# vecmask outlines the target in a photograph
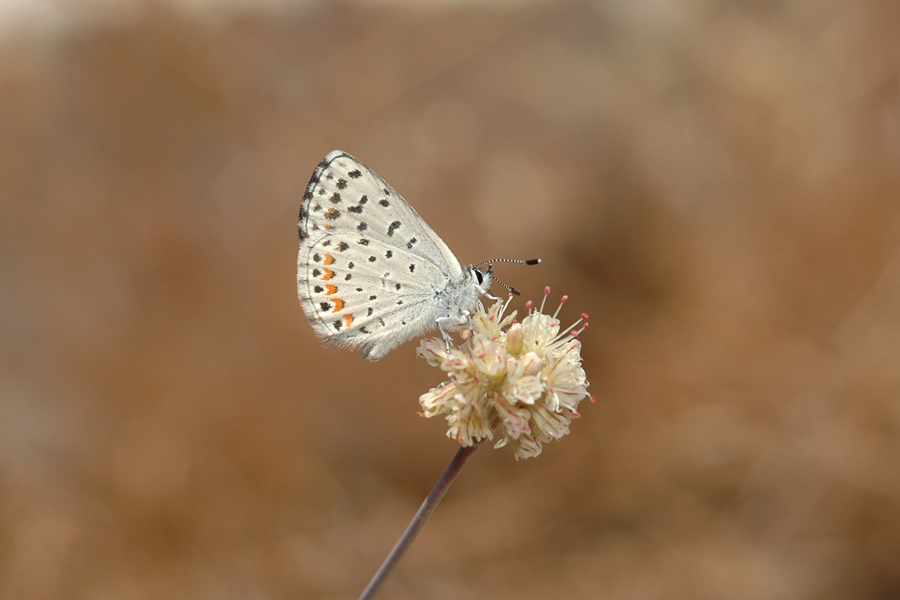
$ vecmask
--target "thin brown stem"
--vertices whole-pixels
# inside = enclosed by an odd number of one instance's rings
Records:
[[[395,569],[415,538],[437,506],[445,494],[463,466],[480,443],[468,447],[460,447],[456,454],[428,496],[425,500],[392,550],[360,596],[358,600],[372,600],[386,580]]]

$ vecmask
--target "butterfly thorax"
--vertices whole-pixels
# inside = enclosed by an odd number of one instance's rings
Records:
[[[437,319],[443,330],[455,330],[467,325],[470,316],[481,305],[481,295],[487,295],[493,278],[491,270],[482,271],[472,266],[465,268],[459,278],[450,279],[444,289],[438,293]]]

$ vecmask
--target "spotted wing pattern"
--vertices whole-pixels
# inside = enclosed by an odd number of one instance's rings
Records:
[[[327,343],[355,349],[362,348],[364,358],[376,360],[404,341],[435,326],[437,306],[435,301],[449,284],[459,285],[465,276],[461,265],[447,246],[402,197],[373,171],[347,153],[335,151],[328,154],[314,173],[302,201],[299,224],[300,248],[298,259],[298,292],[303,308],[315,331]]]

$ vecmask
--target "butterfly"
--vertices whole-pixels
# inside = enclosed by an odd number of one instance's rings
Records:
[[[372,170],[346,152],[336,150],[329,153],[314,171],[302,200],[298,227],[300,240],[297,276],[298,295],[304,311],[316,334],[327,344],[354,350],[362,350],[361,357],[375,362],[404,342],[437,327],[448,344],[452,341],[447,332],[459,329],[467,324],[472,313],[481,306],[481,296],[496,299],[488,293],[494,277],[489,263],[503,261],[537,265],[541,260],[515,261],[504,259],[463,267],[446,244],[396,191]]]

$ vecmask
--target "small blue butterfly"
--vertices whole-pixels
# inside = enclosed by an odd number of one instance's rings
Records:
[[[446,244],[396,191],[373,171],[349,154],[336,150],[328,154],[315,170],[303,198],[298,226],[300,239],[297,279],[299,298],[305,313],[318,336],[328,344],[351,349],[362,349],[361,358],[376,361],[407,340],[421,335],[437,326],[445,340],[450,341],[447,331],[462,328],[481,304],[480,297],[495,298],[488,293],[493,278],[490,261],[464,268]],[[526,261],[507,261],[525,264],[538,264],[540,259]]]

